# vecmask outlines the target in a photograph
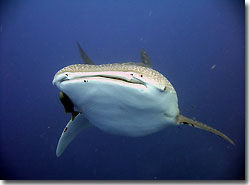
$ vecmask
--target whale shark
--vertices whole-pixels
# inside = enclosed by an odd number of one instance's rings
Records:
[[[86,54],[77,41],[77,46],[81,55],[83,62],[82,64],[76,64],[67,66],[61,69],[54,75],[53,84],[60,90],[59,94],[59,98],[64,107],[66,113],[71,113],[71,118],[64,129],[58,142],[56,152],[57,158],[61,155],[67,147],[83,130],[87,130],[90,127],[95,127],[108,133],[132,137],[140,137],[149,135],[158,132],[171,126],[183,125],[187,125],[205,130],[219,136],[233,145],[234,143],[230,138],[221,132],[203,123],[187,117],[181,114],[178,105],[178,101],[177,94],[174,88],[167,78],[157,71],[152,69],[150,59],[145,51],[141,49],[141,62],[128,62],[107,64],[95,65],[93,61]]]

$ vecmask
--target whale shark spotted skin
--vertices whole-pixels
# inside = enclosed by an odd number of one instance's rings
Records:
[[[66,126],[59,140],[57,148],[56,155],[60,156],[73,139],[84,130],[90,127],[94,126],[108,133],[133,137],[145,136],[159,131],[172,125],[186,124],[195,127],[206,130],[213,133],[233,144],[235,143],[223,133],[204,124],[181,115],[178,106],[178,100],[176,92],[174,88],[167,78],[157,71],[152,69],[148,55],[143,49],[141,52],[141,63],[137,63],[129,62],[98,65],[94,65],[93,61],[88,57],[81,47],[79,43],[76,43],[81,54],[84,64],[78,64],[67,66],[58,71],[54,76],[53,83],[60,91],[60,99],[65,108],[65,112],[72,112],[72,117]]]

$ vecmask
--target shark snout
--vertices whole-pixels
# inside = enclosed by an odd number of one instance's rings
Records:
[[[52,83],[54,85],[55,85],[59,82],[61,82],[67,80],[68,80],[68,75],[66,74],[58,74],[60,75],[55,75],[53,80]]]

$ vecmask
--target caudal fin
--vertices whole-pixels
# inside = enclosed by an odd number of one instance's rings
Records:
[[[221,137],[227,141],[234,145],[234,142],[227,136],[221,132],[203,123],[193,120],[182,115],[179,115],[177,118],[177,122],[180,123],[187,124],[191,126],[205,130]]]

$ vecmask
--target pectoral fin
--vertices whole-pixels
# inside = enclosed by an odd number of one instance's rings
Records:
[[[221,137],[227,141],[234,145],[234,142],[227,136],[221,132],[203,123],[193,120],[182,115],[179,115],[177,118],[177,122],[180,123],[187,124],[191,126],[205,130]]]
[[[85,117],[83,114],[78,114],[73,121],[72,119],[71,119],[66,126],[63,131],[60,138],[57,146],[56,153],[57,157],[59,157],[64,151],[67,147],[72,141],[75,137],[79,135],[79,133],[93,125],[89,123],[89,122]]]

